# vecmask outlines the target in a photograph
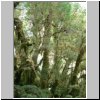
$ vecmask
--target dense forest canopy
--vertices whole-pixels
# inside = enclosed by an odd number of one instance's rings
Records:
[[[17,98],[86,98],[86,9],[80,6],[80,4],[76,2],[14,2],[14,97]]]

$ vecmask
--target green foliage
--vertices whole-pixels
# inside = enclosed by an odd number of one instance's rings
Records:
[[[86,97],[86,43],[86,9],[82,9],[82,8],[79,3],[73,2],[19,2],[17,6],[14,9],[14,47],[15,51],[14,54],[14,97],[19,98],[81,98]]]
[[[79,91],[80,89],[78,85],[72,85],[69,87],[68,94],[69,94],[73,96],[74,97],[78,96],[79,95]]]
[[[66,95],[65,98],[74,98],[70,95]]]
[[[50,92],[49,91],[45,89],[46,90],[43,90],[33,85],[22,85],[24,86],[15,85],[14,88],[14,97],[17,98],[46,98],[50,97]]]

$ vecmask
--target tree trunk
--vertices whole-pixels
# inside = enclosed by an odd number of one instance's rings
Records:
[[[47,88],[48,87],[48,83],[49,73],[48,74],[49,66],[49,57],[48,59],[49,54],[49,50],[48,46],[50,41],[50,37],[51,31],[50,33],[51,27],[51,19],[52,21],[51,16],[51,9],[46,19],[45,20],[45,25],[44,23],[45,31],[43,41],[42,50],[44,53],[43,60],[43,64],[41,74],[41,88]]]
[[[82,60],[82,58],[85,52],[86,46],[82,47],[81,48],[79,54],[77,58],[75,68],[72,74],[70,82],[73,86],[76,82],[77,80],[77,77],[79,66]]]

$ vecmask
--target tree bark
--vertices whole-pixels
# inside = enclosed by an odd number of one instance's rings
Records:
[[[72,74],[70,82],[73,86],[77,81],[77,77],[79,66],[82,60],[82,58],[85,52],[86,48],[86,46],[82,47],[81,48],[77,58],[75,68]]]

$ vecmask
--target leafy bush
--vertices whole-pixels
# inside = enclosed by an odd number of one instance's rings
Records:
[[[44,89],[44,90],[37,87],[33,85],[26,85],[22,86],[18,85],[15,85],[14,88],[15,91],[14,92],[15,95],[13,96],[16,98],[46,98],[50,97],[50,92],[46,89]]]

